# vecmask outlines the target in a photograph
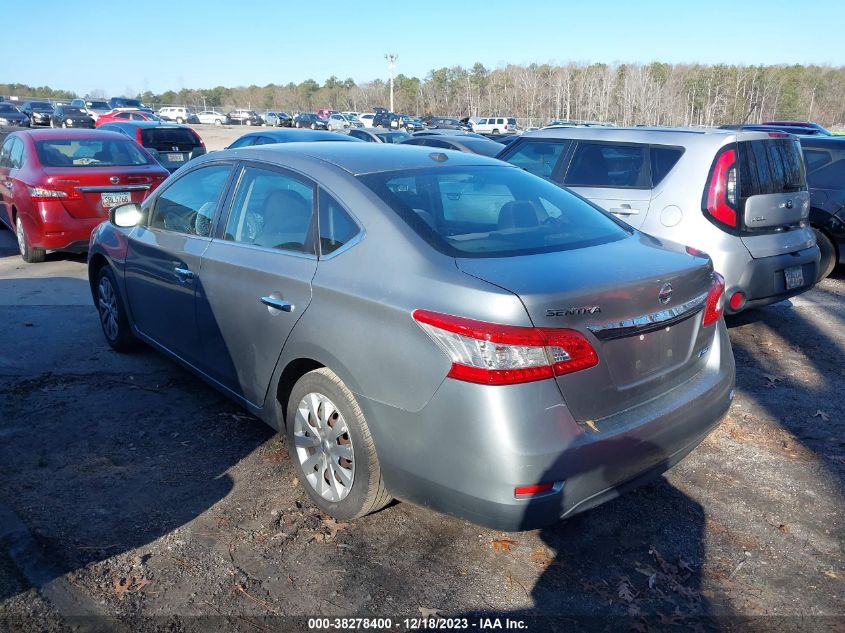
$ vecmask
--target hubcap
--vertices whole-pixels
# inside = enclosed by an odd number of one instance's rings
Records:
[[[24,255],[26,250],[26,240],[23,226],[20,218],[16,218],[16,235],[21,255]]]
[[[328,501],[339,502],[349,494],[354,480],[354,453],[351,439],[345,420],[331,400],[319,393],[309,393],[299,402],[294,423],[294,439],[297,458],[307,481],[320,496]]]
[[[116,297],[112,285],[107,277],[103,277],[100,281],[98,287],[98,304],[100,317],[103,329],[109,340],[116,340],[118,333],[118,311]]]

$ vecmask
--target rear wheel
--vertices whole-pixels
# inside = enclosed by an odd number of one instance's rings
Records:
[[[109,345],[118,352],[125,352],[134,349],[139,342],[132,334],[127,315],[121,300],[114,275],[108,265],[104,265],[100,270],[96,279],[96,295],[97,307],[103,332]]]
[[[218,126],[222,125],[222,120],[218,118],[214,120],[214,125]]]
[[[492,130],[492,134],[499,134],[499,129],[496,128]]]
[[[316,123],[312,123],[310,127],[312,130],[316,130]]]
[[[184,123],[184,119],[180,117],[177,117],[176,119],[176,123],[178,124],[182,124]]]
[[[248,119],[246,120],[246,124],[247,126],[251,126],[253,125],[252,120]]]
[[[28,263],[39,263],[44,261],[46,256],[46,249],[31,246],[29,238],[26,233],[24,226],[18,215],[15,222],[16,226],[16,235],[19,247],[20,254],[23,260]]]
[[[836,248],[832,240],[823,232],[817,229],[814,229],[821,256],[817,281],[821,281],[831,274],[837,262],[837,255]]]
[[[294,386],[287,406],[286,433],[290,456],[304,489],[315,504],[324,512],[337,519],[357,518],[381,509],[391,501],[382,481],[379,462],[367,422],[354,396],[335,373],[325,367],[305,374]]]

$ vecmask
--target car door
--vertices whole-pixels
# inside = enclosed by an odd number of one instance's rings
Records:
[[[223,198],[233,167],[231,162],[209,163],[189,170],[157,192],[146,207],[148,214],[146,222],[134,229],[130,235],[125,267],[125,285],[129,306],[136,328],[142,335],[200,369],[203,357],[197,331],[195,296],[202,255],[210,244],[212,222]]]
[[[11,158],[13,146],[19,142],[16,138],[11,136],[6,138],[0,150],[0,221],[7,225],[11,230],[14,226],[11,215],[13,184],[13,173],[12,160]]]
[[[563,184],[616,216],[633,227],[639,228],[643,225],[651,199],[650,170],[648,155],[648,145],[609,142],[579,141],[575,147],[563,178]]]
[[[317,268],[315,210],[316,186],[304,177],[276,167],[246,162],[240,169],[225,219],[203,256],[197,298],[197,315],[207,374],[254,406],[263,404],[271,376],[288,335],[311,301],[311,281]]]

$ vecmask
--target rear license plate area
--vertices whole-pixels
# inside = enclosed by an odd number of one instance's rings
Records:
[[[103,208],[110,208],[131,202],[131,194],[128,192],[110,192],[106,193],[101,193],[101,200]]]
[[[795,266],[784,269],[785,281],[785,286],[786,290],[789,290],[803,286],[804,282],[803,270],[801,266]]]

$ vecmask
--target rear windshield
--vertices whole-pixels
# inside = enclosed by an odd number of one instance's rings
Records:
[[[18,110],[13,106],[9,104],[6,104],[0,103],[0,112],[10,113],[13,112],[18,112]]]
[[[495,157],[505,146],[502,144],[494,141],[469,138],[461,138],[460,143],[476,154],[492,157]]]
[[[778,138],[763,140],[738,142],[740,174],[740,197],[744,199],[754,195],[788,193],[807,189],[804,164],[799,140],[792,138]]]
[[[133,141],[117,139],[101,140],[83,139],[81,140],[48,140],[35,142],[36,152],[42,165],[49,167],[124,166],[143,165],[151,162]]]
[[[141,101],[133,99],[116,98],[114,101],[118,107],[131,107],[138,108],[142,107]]]
[[[30,102],[30,108],[34,111],[52,111],[54,107],[50,104],[45,102]]]
[[[64,114],[72,114],[81,115],[85,113],[78,107],[64,106],[63,109]]]
[[[419,234],[438,250],[453,257],[500,257],[576,249],[623,239],[630,233],[620,224],[583,199],[551,183],[513,167],[497,166],[440,166],[435,168],[365,175],[358,177]]]
[[[175,128],[159,128],[141,129],[142,145],[156,148],[161,145],[194,146],[198,146],[199,142],[190,129],[174,127]]]

